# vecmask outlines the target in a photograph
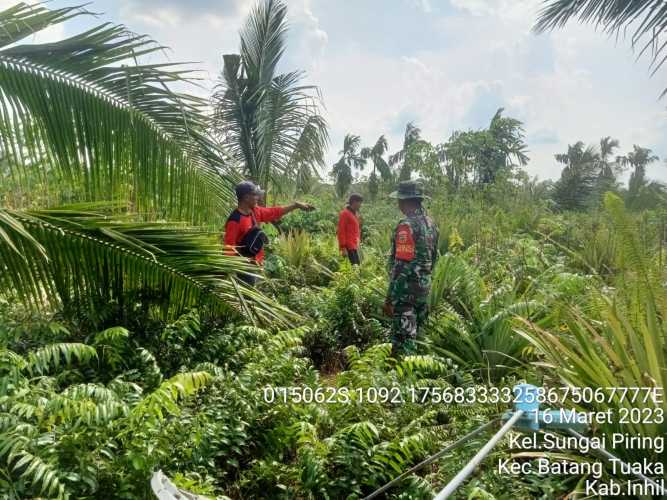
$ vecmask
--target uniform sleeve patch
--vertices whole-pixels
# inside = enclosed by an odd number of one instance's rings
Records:
[[[415,257],[415,243],[410,225],[408,224],[399,224],[396,233],[396,245],[395,258],[399,260],[412,261]]]

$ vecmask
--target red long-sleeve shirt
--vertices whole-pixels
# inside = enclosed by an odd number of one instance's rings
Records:
[[[340,249],[357,250],[358,248],[361,236],[360,225],[358,215],[347,207],[340,212],[339,217],[337,233],[337,236]]]
[[[243,214],[236,208],[230,215],[226,223],[224,235],[225,253],[229,255],[237,255],[236,247],[238,247],[246,234],[253,226],[252,214]],[[257,206],[252,210],[257,223],[268,222],[272,222],[278,220],[284,215],[285,207],[263,207]],[[262,264],[264,257],[264,248],[253,258],[258,264]]]

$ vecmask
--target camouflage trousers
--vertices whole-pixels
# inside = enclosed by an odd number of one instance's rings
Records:
[[[394,306],[394,311],[391,330],[392,352],[392,356],[403,354],[407,355],[412,354],[416,351],[416,343],[417,335],[428,315],[428,303],[425,301],[420,301],[416,303],[399,303]]]

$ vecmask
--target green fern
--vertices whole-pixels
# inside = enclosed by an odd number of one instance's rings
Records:
[[[366,421],[351,424],[345,427],[338,432],[335,437],[335,440],[339,442],[344,441],[356,447],[361,450],[365,450],[373,446],[380,436],[377,428],[372,422]]]
[[[93,334],[93,344],[97,350],[101,360],[106,361],[113,370],[117,370],[125,363],[127,356],[127,351],[130,334],[128,330],[122,327],[112,327],[100,332]]]
[[[387,367],[390,365],[391,344],[387,343],[383,343],[374,345],[366,349],[358,359],[354,359],[350,361],[350,368],[353,372],[357,372],[361,373],[380,368]]]
[[[155,387],[161,384],[163,379],[162,373],[158,363],[154,355],[146,349],[142,347],[136,347],[134,353],[138,359],[140,368],[143,375],[143,383],[148,387]]]
[[[28,362],[24,358],[18,354],[10,350],[2,348],[0,351],[0,369],[9,371],[16,370],[23,370],[28,366]]]
[[[120,327],[112,327],[105,330],[98,332],[93,335],[93,345],[98,346],[109,346],[117,348],[125,346],[129,338],[130,333],[126,328]]]
[[[419,356],[406,356],[396,365],[395,369],[399,377],[432,377],[443,376],[448,373],[449,368],[442,360],[430,355],[421,355]]]
[[[270,344],[271,348],[281,351],[285,351],[290,349],[299,348],[302,346],[302,342],[303,336],[310,330],[306,326],[294,329],[281,331],[270,338]]]
[[[74,400],[78,400],[89,399],[96,402],[113,402],[118,401],[118,396],[114,391],[110,389],[97,384],[88,383],[86,384],[78,384],[67,387],[62,393],[63,397]]]
[[[125,403],[115,400],[115,395],[113,400],[99,401],[95,401],[91,398],[81,397],[67,397],[63,395],[59,395],[49,400],[44,412],[48,413],[51,418],[56,419],[61,423],[88,427],[97,426],[102,426],[114,420],[127,415],[129,411],[128,407]]]
[[[161,420],[167,415],[175,415],[179,413],[178,401],[191,396],[198,392],[212,380],[212,376],[209,373],[200,371],[178,374],[165,381],[154,391],[150,394],[144,397],[140,403],[131,410],[130,417],[137,425],[145,418]]]
[[[26,368],[30,373],[43,374],[47,372],[51,369],[57,369],[62,366],[66,367],[70,366],[74,358],[81,363],[86,363],[97,358],[97,353],[94,347],[80,343],[61,343],[45,346],[29,353]]]
[[[386,472],[386,466],[389,466],[397,475],[402,473],[419,460],[423,459],[432,446],[432,436],[427,432],[422,432],[403,437],[395,441],[386,442],[373,448],[371,461],[375,467],[378,473]]]
[[[29,481],[40,494],[45,494],[51,497],[60,498],[67,498],[68,496],[65,491],[65,487],[59,476],[58,470],[50,464],[44,461],[38,456],[32,454],[24,449],[19,451],[9,453],[7,460],[7,464],[13,473],[18,475],[18,477]]]

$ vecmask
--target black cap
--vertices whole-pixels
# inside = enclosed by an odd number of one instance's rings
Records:
[[[235,189],[236,195],[238,200],[240,200],[247,194],[253,194],[262,195],[263,193],[259,186],[255,185],[252,181],[244,181],[236,185]]]

